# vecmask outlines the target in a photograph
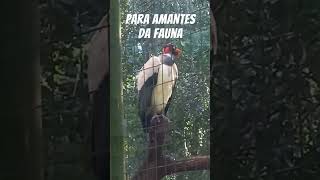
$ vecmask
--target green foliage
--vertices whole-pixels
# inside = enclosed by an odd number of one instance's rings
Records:
[[[136,36],[138,32],[139,26],[122,24],[122,47],[124,48],[122,57],[123,75],[123,84],[124,92],[123,96],[124,104],[124,114],[127,125],[126,153],[127,155],[127,173],[130,178],[135,173],[145,158],[147,150],[147,138],[142,129],[140,120],[138,116],[138,100],[135,76],[144,63],[148,60],[151,55],[158,55],[163,44],[170,41],[183,50],[183,55],[177,62],[179,73],[179,77],[173,99],[169,109],[168,116],[171,121],[170,139],[166,140],[165,153],[176,159],[183,159],[198,155],[209,155],[209,52],[210,44],[209,17],[208,15],[209,9],[207,1],[201,1],[197,2],[191,1],[133,1],[128,2],[122,1],[122,21],[124,22],[127,13],[136,13],[141,12],[153,14],[158,13],[197,13],[196,25],[192,26],[188,25],[183,26],[184,30],[184,37],[181,39],[172,39],[168,40],[156,39],[137,39]],[[186,172],[164,178],[165,179],[209,179],[209,175],[208,171],[200,171],[198,172]],[[151,27],[155,25],[146,25]]]
[[[88,99],[88,93],[86,68],[87,60],[86,54],[84,46],[92,34],[84,34],[78,37],[77,34],[88,29],[93,26],[97,25],[104,13],[97,6],[96,2],[71,2],[64,3],[58,0],[54,1],[41,1],[39,5],[41,16],[41,50],[40,48],[42,71],[41,77],[42,93],[42,102],[43,122],[46,156],[45,166],[46,170],[46,179],[50,180],[73,179],[83,180],[94,179],[91,171],[89,138],[90,136],[90,128],[89,113],[90,105]],[[96,6],[95,10],[91,9]]]

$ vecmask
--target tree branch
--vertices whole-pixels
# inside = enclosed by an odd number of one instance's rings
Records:
[[[181,160],[178,161],[171,158],[169,156],[163,155],[162,147],[165,141],[166,135],[168,134],[169,124],[169,119],[163,115],[157,115],[152,118],[150,128],[148,131],[149,135],[148,155],[147,158],[132,179],[133,180],[160,180],[165,176],[180,172],[199,170],[208,170],[210,166],[210,156],[199,156],[193,157],[189,159]]]
[[[175,173],[187,171],[202,170],[209,170],[210,164],[210,157],[208,156],[195,156],[197,157],[193,157],[190,159],[183,160],[177,161],[175,161],[167,167],[168,171],[167,169],[168,174],[165,175],[175,174],[173,173]]]

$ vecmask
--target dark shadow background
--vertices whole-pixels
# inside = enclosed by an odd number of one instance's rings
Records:
[[[319,97],[320,65],[318,60],[320,51],[319,35],[320,23],[319,9],[320,5],[318,0],[302,1],[298,0],[240,1],[217,0],[212,7],[217,22],[219,46],[217,56],[211,56],[212,73],[211,80],[211,143],[211,155],[212,159],[211,168],[212,177],[216,180],[223,179],[280,179],[284,179],[320,179],[319,112]],[[2,122],[1,126],[0,179],[28,179],[32,180],[43,179],[92,179],[92,174],[88,173],[92,167],[91,158],[85,156],[91,147],[82,146],[91,135],[86,130],[85,120],[88,116],[82,104],[89,103],[84,80],[82,85],[77,86],[64,76],[54,76],[53,72],[75,77],[80,74],[71,67],[86,66],[81,63],[82,53],[77,46],[81,46],[82,38],[86,39],[90,38],[90,33],[84,36],[72,40],[72,46],[63,41],[98,23],[105,12],[106,5],[93,1],[40,1],[40,13],[36,13],[36,2],[31,1],[11,1],[4,13],[3,37],[7,37],[2,57],[1,76],[3,78],[1,98],[3,106],[1,113]],[[63,52],[69,56],[50,62],[48,57],[55,59],[54,53]],[[40,83],[41,82],[42,103],[40,104]],[[41,144],[41,134],[46,141]],[[74,123],[64,121],[68,117]],[[41,105],[42,115],[37,110]],[[47,154],[42,162],[42,154]],[[37,24],[39,17],[42,25]],[[85,80],[86,74],[80,75]],[[59,145],[67,143],[68,147]],[[63,65],[64,73],[60,73]],[[40,67],[39,54],[42,62]],[[76,59],[75,62],[67,59]],[[80,149],[86,149],[83,153]],[[39,80],[40,71],[42,75]],[[60,121],[49,121],[55,119]]]
[[[212,124],[212,166],[213,179],[266,179],[270,180],[277,179],[281,180],[304,179],[320,179],[319,115],[320,111],[319,106],[319,76],[320,69],[319,62],[319,33],[320,21],[319,10],[320,2],[316,1],[283,0],[279,1],[221,1],[213,1],[213,10],[217,23],[219,47],[217,56],[212,56],[211,102]]]

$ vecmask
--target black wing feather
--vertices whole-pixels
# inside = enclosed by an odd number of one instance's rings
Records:
[[[169,98],[164,110],[164,114],[166,117],[167,113],[167,112],[171,102],[173,96],[176,88],[176,80],[178,79],[175,79],[175,82],[172,90],[172,94],[171,94],[170,98]]]
[[[157,83],[158,73],[154,73],[153,75],[146,80],[144,84],[139,91],[139,114],[144,131],[146,131],[146,128],[149,127],[149,124],[152,117],[153,116],[151,104],[152,94],[153,90]]]

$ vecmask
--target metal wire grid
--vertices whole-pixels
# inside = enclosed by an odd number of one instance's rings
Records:
[[[175,81],[176,80],[172,80],[170,81],[166,81],[162,83],[158,83],[154,85],[153,84],[153,89],[154,88],[158,86],[162,86],[163,89],[163,85],[169,83],[173,81]],[[168,142],[160,146],[165,148],[167,147],[171,145],[172,145],[173,142],[171,142],[167,140],[166,142]],[[156,65],[158,66],[154,66],[149,68],[144,68],[137,71],[138,72],[146,70],[151,68],[155,68],[155,67],[159,66],[163,67],[160,65]],[[161,104],[153,105],[153,107],[156,106],[162,106],[162,108],[163,110],[166,104],[164,103]],[[174,129],[175,126],[174,121],[170,121],[172,122],[169,122],[170,127],[172,127]],[[165,167],[165,168],[172,165],[173,164],[166,164],[162,166],[157,166],[160,167]],[[141,125],[140,120],[137,116],[137,120],[139,123],[140,126],[140,123]],[[155,168],[150,167],[152,168],[148,168],[144,170],[146,171],[147,170],[153,169]],[[172,98],[174,98],[175,94],[173,91],[172,97],[173,96]],[[147,151],[150,147],[147,147],[145,150]],[[148,127],[148,129],[150,129],[153,127]],[[167,151],[167,149],[164,149],[164,151]],[[146,80],[147,79],[144,79],[144,83]],[[128,135],[127,138],[130,138]],[[128,175],[126,172],[127,176],[128,178]],[[174,82],[177,83],[177,82],[178,81]],[[138,92],[135,93],[138,94]],[[126,114],[127,113],[123,114],[126,115]],[[140,159],[143,160],[143,159],[144,158]],[[196,75],[198,74],[193,74]],[[142,129],[141,126],[140,128]],[[162,97],[164,97],[163,95]],[[137,107],[138,109],[138,106]]]
[[[75,100],[82,97],[76,96],[65,96],[61,94],[63,97],[61,100],[56,101],[56,103],[60,103],[59,102],[63,103],[65,101],[69,101],[74,99]],[[197,30],[186,35],[184,36],[192,36],[192,35],[207,29],[204,28],[201,28]],[[32,108],[35,109],[42,108],[44,105],[41,104],[34,107]],[[161,146],[165,147],[170,146],[172,142],[168,143],[165,143]],[[170,81],[165,81],[167,82],[163,83],[155,85],[155,86],[159,86],[168,83],[172,82]],[[135,72],[138,73],[140,71],[145,70],[149,69],[148,68],[144,68],[137,71]],[[170,126],[172,127],[176,126],[174,124],[174,122],[170,122]],[[163,166],[160,167],[167,167],[171,165],[172,164],[167,164]],[[89,95],[94,93],[97,91],[92,91],[88,93]],[[159,104],[156,106],[165,106],[165,104]],[[91,105],[90,103],[88,108],[90,109]],[[154,68],[156,67],[156,66],[152,67],[149,68]],[[129,177],[127,172],[126,175],[128,177]],[[154,168],[149,168],[149,169],[153,169]],[[173,93],[173,97],[174,99],[174,95]],[[146,151],[148,149],[147,147]],[[144,169],[147,170],[149,170],[148,169]],[[159,64],[158,66],[160,66]],[[58,94],[57,96],[59,96]],[[127,138],[129,138],[128,136]]]
[[[163,152],[168,153],[166,152],[172,153],[176,152],[176,151],[178,147],[174,146],[174,142],[168,140],[160,147],[163,147]],[[145,157],[141,156],[139,160],[138,164],[132,164],[136,167],[134,167],[135,171],[131,172],[127,170],[125,173],[127,179],[130,179],[134,174],[137,170],[142,162],[143,162]],[[192,36],[200,32],[208,30],[208,26],[206,29],[206,27],[204,28],[196,28],[191,32],[187,34],[184,35],[184,38],[189,38],[191,42],[192,40]],[[153,66],[148,68],[144,68],[144,67],[138,70],[136,70],[134,75],[138,74],[139,72],[147,70],[152,68],[154,69],[153,71],[158,68],[161,67],[161,63],[160,65]],[[135,139],[140,137],[140,138],[144,139],[144,138],[149,135],[145,134],[140,136],[139,135],[135,137],[129,136],[130,132],[126,132],[128,133],[126,137],[128,143],[130,140],[128,139]],[[157,86],[162,86],[162,89],[164,84],[172,82],[173,80],[169,81],[166,81],[161,83],[157,83],[157,84],[153,83],[153,88]],[[137,128],[141,130],[142,131],[141,123],[139,117],[136,117],[136,122],[137,120],[138,127],[134,127]],[[150,147],[148,147],[146,142],[145,141],[143,147],[139,148],[143,148],[143,152],[147,152]],[[170,123],[169,121],[169,125],[173,130],[175,126],[175,121],[171,121]],[[200,12],[207,8],[208,10],[208,7],[204,7],[197,10],[191,13],[193,13]],[[167,168],[173,164],[166,164],[162,166],[158,166],[158,168],[161,167]],[[128,160],[130,159],[128,154],[126,154],[127,158],[126,162],[128,166],[129,169],[129,165]],[[174,92],[173,91],[172,98],[173,98],[172,103],[174,103],[174,101],[176,93]],[[163,109],[166,104],[163,103],[161,104],[154,105],[157,106],[163,106]],[[126,116],[126,110],[124,112],[124,117],[125,121],[128,120]],[[171,149],[171,152],[168,151],[168,147],[173,145],[173,149]],[[145,171],[156,168],[157,167],[151,167],[149,168],[143,170]],[[151,41],[151,45],[157,47],[157,45],[153,42],[155,41]],[[200,46],[202,47],[202,42],[205,41],[201,36],[201,42]],[[136,51],[136,47],[133,48],[134,53],[138,53]],[[135,91],[136,96],[138,96],[138,92],[139,91]],[[201,73],[194,73],[195,76]],[[138,108],[138,104],[135,104],[135,107]],[[145,60],[141,60],[145,63],[147,61]],[[194,64],[191,63],[191,64],[192,65],[194,70]],[[179,80],[178,80],[174,83],[177,84]],[[146,80],[146,78],[144,78],[144,83]],[[209,53],[209,49],[208,51],[205,53]],[[128,146],[133,146],[129,144],[128,144]],[[125,106],[124,109],[126,109],[127,108]],[[170,115],[168,117],[170,120]],[[169,110],[170,112],[170,108],[169,106]],[[135,89],[136,90],[136,87],[134,87]],[[123,105],[126,106],[126,104]],[[145,155],[145,153],[142,154]],[[151,128],[153,127],[148,127]]]

